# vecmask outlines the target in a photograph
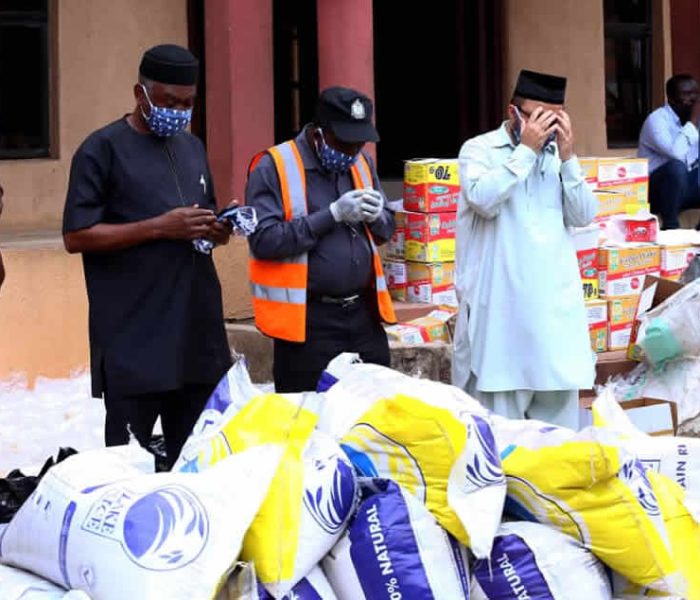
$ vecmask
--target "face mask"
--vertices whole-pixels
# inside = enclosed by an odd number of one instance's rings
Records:
[[[357,159],[357,155],[349,155],[342,152],[331,147],[326,143],[320,128],[317,132],[319,137],[315,138],[317,154],[322,165],[325,169],[333,172],[340,173],[347,172]]]
[[[522,118],[521,114],[517,106],[514,106],[514,110],[516,117],[516,122],[512,129],[512,133],[516,145],[520,144],[521,140],[521,136]],[[554,132],[550,134],[543,145],[543,148],[555,141],[556,137],[556,133]]]
[[[145,86],[141,85],[150,107],[150,114],[146,115],[142,109],[142,114],[150,130],[156,135],[160,137],[169,137],[181,133],[187,127],[190,122],[192,113],[191,109],[182,110],[155,106],[151,101]]]

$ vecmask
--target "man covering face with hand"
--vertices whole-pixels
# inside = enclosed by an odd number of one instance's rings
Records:
[[[461,191],[457,229],[457,286],[460,308],[454,342],[453,383],[467,390],[494,412],[510,418],[535,418],[574,428],[578,426],[578,390],[593,386],[594,366],[576,254],[567,227],[588,225],[596,214],[597,202],[585,183],[575,152],[572,123],[564,108],[565,78],[529,71],[521,71],[508,110],[509,119],[495,130],[465,142],[459,156]]]

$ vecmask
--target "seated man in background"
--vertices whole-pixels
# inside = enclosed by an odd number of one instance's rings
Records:
[[[646,119],[640,134],[638,156],[649,160],[649,195],[652,212],[661,217],[663,229],[679,229],[679,216],[682,211],[691,208],[700,208],[700,189],[698,181],[698,123],[700,119],[699,87],[695,79],[689,75],[681,74],[672,76],[666,83],[667,104],[653,111]]]

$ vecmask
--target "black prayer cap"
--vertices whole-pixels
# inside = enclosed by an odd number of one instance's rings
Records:
[[[197,81],[199,63],[196,57],[186,48],[172,44],[163,44],[151,48],[144,53],[139,68],[140,75],[150,80],[164,84],[183,85],[195,85]]]
[[[526,99],[540,101],[549,104],[560,105],[564,104],[566,86],[567,80],[563,77],[526,70],[521,70],[514,90],[513,95]]]
[[[323,127],[328,127],[339,140],[350,143],[376,142],[380,137],[372,123],[373,105],[370,99],[363,94],[353,89],[341,87],[330,87],[322,91],[317,102],[315,122]]]

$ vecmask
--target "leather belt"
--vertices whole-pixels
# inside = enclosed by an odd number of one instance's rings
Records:
[[[342,297],[336,297],[325,295],[313,295],[312,299],[325,304],[330,304],[337,305],[344,308],[354,305],[358,301],[363,298],[363,294],[358,294]]]

